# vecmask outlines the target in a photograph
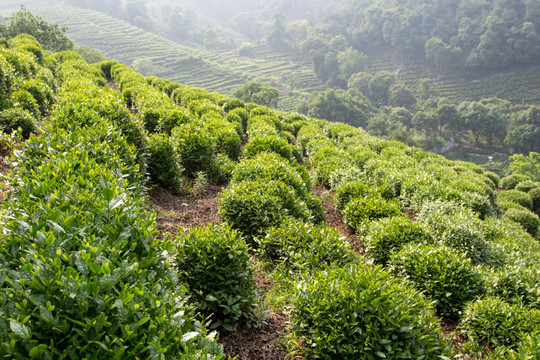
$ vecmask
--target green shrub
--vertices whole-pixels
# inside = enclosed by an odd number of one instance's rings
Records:
[[[419,222],[412,221],[407,216],[394,216],[396,217],[383,218],[379,220],[372,222],[369,226],[367,234],[364,239],[364,243],[366,247],[366,252],[380,264],[387,264],[392,254],[399,251],[405,245],[411,243],[420,243],[424,244],[433,241],[427,229]]]
[[[250,118],[249,114],[247,110],[243,108],[236,108],[234,109],[229,111],[228,115],[238,116],[241,120],[242,127],[244,133],[247,129],[247,126],[249,118]]]
[[[37,102],[33,96],[27,91],[23,90],[19,90],[10,94],[10,98],[9,99],[13,107],[19,108],[28,111],[32,116],[36,120],[41,118],[40,110]]]
[[[256,180],[254,181],[244,181],[234,184],[226,189],[220,194],[219,199],[220,206],[219,214],[223,220],[236,230],[240,231],[250,239],[255,236],[262,235],[270,227],[278,225],[288,216],[307,221],[311,218],[312,214],[307,207],[296,194],[293,188],[280,181]]]
[[[303,198],[310,193],[311,189],[310,183],[306,183],[304,179],[297,169],[291,166],[285,159],[274,153],[260,153],[253,158],[242,160],[236,167],[231,182],[236,183],[247,180],[257,180],[259,179],[268,181],[273,180],[277,180],[281,181],[295,189],[296,193]]]
[[[540,353],[540,334],[527,334],[518,344],[514,349],[510,347],[499,347],[495,349],[494,353],[489,354],[488,360],[537,360]]]
[[[504,217],[515,222],[519,224],[530,234],[535,238],[539,233],[540,217],[528,209],[524,209],[510,208],[504,213]]]
[[[539,182],[535,182],[531,180],[526,180],[521,182],[516,185],[515,190],[521,191],[527,193],[531,192],[529,191],[535,188],[540,188],[540,184]]]
[[[214,162],[214,143],[206,127],[200,124],[194,123],[187,123],[173,129],[171,133],[172,138],[187,176],[192,177],[199,171],[203,171],[209,174]]]
[[[217,120],[211,120],[206,122],[208,130],[215,142],[215,150],[219,153],[225,154],[232,160],[236,161],[242,155],[242,141],[234,125],[226,121],[221,119]]]
[[[249,158],[253,157],[262,152],[273,152],[290,161],[294,161],[293,150],[293,146],[287,142],[287,141],[276,136],[258,136],[250,139],[250,140],[245,147],[245,156]]]
[[[343,216],[346,223],[360,233],[364,229],[367,222],[387,217],[392,217],[401,214],[400,206],[397,200],[388,201],[379,196],[373,196],[366,198],[356,198],[350,201],[343,211]]]
[[[512,174],[501,179],[500,182],[500,186],[502,189],[509,190],[515,189],[515,188],[519,183],[523,181],[529,180],[531,179],[527,176],[522,174]]]
[[[438,202],[426,203],[419,214],[419,220],[429,227],[430,233],[435,241],[461,252],[471,259],[476,264],[492,264],[497,258],[493,253],[492,248],[485,238],[482,227],[482,222],[471,210],[451,202]]]
[[[222,108],[224,112],[228,113],[233,110],[239,108],[243,109],[245,107],[245,103],[242,100],[234,98],[232,99],[230,99],[223,104]]]
[[[298,130],[297,135],[297,141],[302,151],[305,155],[307,150],[307,145],[310,141],[315,140],[326,140],[327,138],[323,131],[316,125],[310,124],[303,126]]]
[[[99,63],[98,64],[105,77],[108,79],[110,79],[112,78],[111,69],[114,65],[119,64],[115,61],[111,60],[106,60],[108,61],[103,61]]]
[[[293,296],[290,323],[293,336],[300,339],[307,359],[376,359],[380,358],[395,359],[407,358],[446,359],[451,355],[449,346],[442,336],[431,306],[427,300],[407,283],[391,277],[389,273],[369,264],[357,264],[342,268],[338,268],[316,273],[308,277],[297,286],[297,293]]]
[[[535,189],[531,189],[529,193],[528,193],[533,203],[533,210],[536,214],[540,216],[540,188],[533,188]]]
[[[500,185],[500,177],[495,173],[491,171],[484,171],[483,174],[493,183],[494,187],[494,189],[498,189]]]
[[[356,181],[354,182],[350,181],[346,182],[337,188],[335,192],[336,206],[338,210],[344,210],[347,204],[352,200],[358,198],[364,198],[368,196],[373,193],[370,186],[362,182]]]
[[[168,109],[160,118],[155,131],[168,135],[172,134],[171,133],[173,128],[189,122],[189,116],[187,112],[180,108],[174,107],[176,108]]]
[[[529,267],[528,266],[509,266],[497,272],[493,275],[489,289],[489,294],[502,299],[509,303],[522,304],[528,307],[540,310],[540,269]]]
[[[497,197],[498,201],[507,202],[513,202],[529,209],[532,209],[532,200],[530,196],[526,193],[521,191],[515,190],[507,190],[499,193]]]
[[[14,108],[0,111],[0,127],[3,132],[10,134],[12,133],[20,128],[23,138],[28,139],[31,133],[36,133],[37,129],[35,120],[31,113],[25,110],[18,108]]]
[[[150,138],[150,143],[147,164],[147,169],[151,180],[155,183],[170,189],[174,192],[179,193],[182,191],[182,183],[181,179],[182,169],[179,162],[179,157],[173,145],[167,136],[159,134],[153,134]]]
[[[415,287],[431,299],[436,301],[436,307],[441,315],[453,318],[459,318],[466,303],[485,292],[485,285],[482,277],[477,271],[470,260],[463,254],[445,246],[438,246],[419,244],[411,244],[405,246],[391,257],[389,262],[392,268],[392,272],[401,277],[411,280]]]
[[[290,219],[275,227],[270,228],[264,237],[257,239],[258,251],[262,259],[275,265],[281,266],[292,272],[319,269],[324,269],[331,265],[342,266],[353,261],[356,257],[346,240],[339,231],[331,227],[323,225],[313,225],[298,220]]]
[[[253,274],[249,249],[239,233],[227,227],[219,227],[214,224],[206,228],[193,228],[177,239],[174,256],[180,280],[188,285],[191,299],[205,316],[211,316],[212,328],[222,328],[229,331],[233,330],[241,323],[254,324],[257,320],[256,312],[258,296]]]
[[[49,107],[54,101],[54,96],[53,92],[49,86],[42,82],[36,79],[32,79],[27,81],[22,85],[22,89],[28,91],[33,97],[36,101],[39,107],[40,112],[43,114],[47,111]]]
[[[496,298],[488,298],[471,302],[467,306],[462,319],[460,325],[466,333],[471,343],[476,344],[486,344],[491,347],[508,346],[515,349],[519,343],[526,335],[540,332],[540,310],[530,309],[517,304],[509,304],[503,300]]]

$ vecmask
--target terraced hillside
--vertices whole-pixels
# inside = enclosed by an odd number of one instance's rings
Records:
[[[260,80],[269,82],[280,89],[283,100],[278,107],[283,110],[293,110],[300,97],[311,91],[320,90],[324,88],[312,71],[310,63],[300,59],[292,53],[260,45],[244,49],[242,57],[235,51],[230,50],[212,51],[197,47],[179,44],[131,25],[125,22],[95,11],[66,6],[51,6],[33,10],[47,21],[68,27],[68,34],[77,44],[97,49],[110,58],[129,65],[139,58],[151,64],[152,74],[174,81],[228,94],[249,80]]]
[[[515,104],[540,104],[540,67],[534,66],[523,68],[516,68],[506,72],[487,74],[481,77],[465,76],[441,74],[433,73],[423,61],[418,59],[413,62],[402,61],[402,59],[393,59],[387,58],[372,61],[370,68],[371,72],[386,71],[394,73],[412,89],[416,89],[419,80],[423,78],[433,78],[434,89],[438,95],[446,97],[455,102],[468,101],[477,101],[483,98],[496,97],[508,100]]]

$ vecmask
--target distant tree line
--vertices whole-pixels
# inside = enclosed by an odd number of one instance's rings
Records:
[[[425,58],[437,71],[450,71],[463,68],[471,70],[488,69],[501,69],[512,65],[537,63],[540,56],[540,0],[407,0],[398,2],[390,0],[357,0],[348,8],[335,11],[328,16],[322,24],[312,25],[306,21],[298,20],[289,22],[283,34],[282,40],[312,60],[315,72],[323,82],[334,84],[337,79],[347,82],[352,74],[344,70],[342,65],[354,56],[358,59],[355,65],[361,68],[366,56],[378,56],[391,53],[410,58]]]

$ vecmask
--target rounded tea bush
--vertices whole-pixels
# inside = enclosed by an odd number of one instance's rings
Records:
[[[21,129],[21,133],[24,139],[28,139],[31,133],[35,133],[37,131],[36,122],[34,118],[31,113],[25,110],[18,108],[13,108],[1,111],[0,112],[0,129],[4,132],[10,134],[19,129]]]
[[[252,323],[256,321],[256,311],[258,294],[254,279],[249,249],[239,233],[227,227],[219,227],[213,224],[206,228],[194,228],[184,235],[180,236],[177,241],[174,257],[180,281],[188,285],[191,300],[195,302],[199,309],[206,316],[211,316],[212,328],[222,328],[231,332],[241,322]]]
[[[296,194],[293,188],[281,181],[274,180],[270,181],[262,179],[263,180],[253,180],[236,183],[226,189],[220,194],[219,201],[220,205],[219,214],[223,220],[233,228],[243,233],[247,238],[252,240],[254,236],[261,235],[270,227],[278,225],[288,216],[307,221],[311,218],[311,214],[306,205]]]
[[[530,234],[535,238],[539,233],[540,220],[539,216],[527,209],[510,208],[505,212],[504,217],[513,221],[519,224]]]
[[[250,158],[254,157],[258,154],[264,152],[272,152],[277,154],[289,161],[294,161],[293,150],[293,146],[285,140],[273,135],[267,136],[259,136],[251,138],[245,147],[244,152],[246,157]]]
[[[525,180],[516,185],[515,190],[521,191],[527,193],[531,192],[529,191],[535,188],[540,188],[540,183],[530,180]]]
[[[289,219],[278,226],[270,228],[265,236],[257,239],[258,247],[258,252],[263,260],[276,265],[281,265],[293,271],[319,269],[323,269],[331,265],[343,266],[353,261],[356,257],[352,251],[349,244],[339,231],[331,227],[324,225],[313,225],[299,220]]]
[[[297,293],[293,296],[290,322],[292,334],[304,344],[303,349],[307,359],[393,359],[412,358],[439,359],[451,356],[449,345],[442,336],[433,309],[428,300],[409,284],[393,277],[379,267],[368,264],[354,264],[346,267],[319,272],[309,276],[297,286]]]
[[[525,306],[540,310],[540,269],[531,267],[517,266],[509,266],[491,276],[491,282],[489,288],[489,294],[500,298],[510,303],[522,304]]]
[[[512,174],[501,179],[499,184],[502,189],[509,190],[515,189],[515,188],[519,183],[523,181],[529,180],[531,179],[527,176],[522,174]]]
[[[501,299],[492,297],[470,302],[467,306],[460,324],[460,326],[466,333],[470,342],[480,344],[486,344],[492,347],[507,346],[513,348],[517,347],[521,339],[527,335],[540,332],[540,310],[528,308],[518,304],[510,304]]]
[[[533,204],[530,195],[524,192],[517,190],[506,190],[508,191],[503,191],[499,193],[497,197],[499,202],[513,202],[529,209],[532,209]]]
[[[181,179],[182,169],[179,162],[179,158],[175,148],[169,139],[169,138],[160,134],[152,134],[150,137],[149,153],[147,163],[147,169],[151,180],[155,183],[170,189],[178,193],[182,191],[182,183]]]
[[[412,243],[428,243],[432,241],[426,227],[419,222],[412,221],[407,216],[396,216],[378,220],[371,223],[367,235],[364,239],[364,243],[366,247],[366,252],[380,264],[386,264],[393,253],[399,251],[405,244]]]
[[[388,201],[379,196],[371,196],[373,197],[361,198],[356,198],[350,201],[343,211],[343,215],[346,223],[357,231],[361,230],[368,221],[376,220],[381,218],[397,216],[401,214],[400,206],[397,200]]]
[[[390,262],[393,272],[397,275],[411,280],[415,287],[436,302],[436,307],[440,314],[452,318],[459,318],[462,310],[466,303],[485,292],[485,285],[482,277],[476,270],[471,261],[463,254],[448,247],[444,246],[417,244],[410,244],[405,246],[391,257]]]
[[[173,129],[171,133],[172,137],[181,160],[181,163],[185,170],[186,175],[192,177],[199,171],[209,172],[212,167],[214,160],[214,143],[208,131],[204,126],[194,123],[183,124]]]
[[[367,197],[371,193],[371,189],[369,185],[359,181],[349,181],[337,187],[335,192],[336,206],[338,210],[343,210],[346,206],[352,199],[359,198]]]
[[[536,214],[540,216],[540,188],[533,188],[535,189],[531,189],[528,194],[529,194],[533,203],[533,210]]]

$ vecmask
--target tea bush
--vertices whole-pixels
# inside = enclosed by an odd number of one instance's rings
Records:
[[[24,139],[28,139],[31,133],[36,133],[37,130],[36,121],[32,114],[26,110],[18,108],[13,108],[0,111],[0,129],[4,132],[10,134],[16,131],[20,128],[21,130],[21,134]]]
[[[196,359],[223,359],[222,349],[215,339],[196,318],[195,309],[186,303],[187,295],[185,287],[179,283],[165,256],[171,245],[158,239],[154,215],[147,213],[144,194],[144,177],[136,163],[136,149],[127,143],[118,127],[117,94],[95,87],[95,74],[82,63],[65,64],[60,71],[62,82],[58,103],[44,127],[43,134],[31,138],[16,155],[17,173],[12,181],[15,201],[7,205],[13,218],[4,223],[9,232],[0,251],[2,287],[0,301],[0,357],[7,358],[67,359],[84,357],[130,359],[154,357]]]
[[[219,199],[220,206],[219,214],[223,220],[233,228],[243,233],[251,241],[254,236],[263,235],[268,228],[280,224],[285,218],[290,216],[302,220],[309,221],[312,216],[306,205],[297,195],[294,189],[281,181],[275,180],[270,181],[262,179],[238,182],[231,185],[220,194]]]
[[[507,202],[513,202],[529,209],[532,209],[532,200],[530,196],[526,193],[521,191],[515,190],[506,190],[508,191],[503,191],[498,194],[498,201]]]
[[[501,179],[500,182],[500,186],[502,189],[509,190],[515,189],[515,188],[519,183],[531,179],[527,176],[522,174],[512,174]]]
[[[265,152],[270,152],[275,153],[279,155],[285,159],[289,161],[294,161],[293,150],[293,146],[285,140],[275,136],[269,135],[271,136],[260,136],[252,137],[245,147],[245,156],[249,158],[254,157],[258,154]]]
[[[438,246],[419,244],[410,244],[404,246],[401,250],[393,255],[389,262],[394,274],[409,279],[417,289],[436,302],[435,306],[441,315],[453,318],[459,318],[462,310],[466,303],[485,292],[485,284],[482,277],[474,267],[471,261],[463,254],[445,246]]]
[[[312,225],[299,220],[289,219],[278,226],[270,228],[264,237],[257,238],[258,252],[263,260],[276,266],[282,267],[289,272],[297,272],[306,270],[325,269],[331,265],[342,266],[354,261],[356,256],[352,251],[348,243],[338,230],[325,225]]]
[[[482,224],[481,220],[477,218],[471,210],[463,207],[454,203],[438,202],[426,203],[419,214],[419,220],[429,227],[430,233],[435,241],[462,252],[476,264],[491,264],[496,261],[497,257],[493,255],[492,248],[485,238],[482,229]]]
[[[489,347],[507,346],[511,348],[516,348],[522,338],[530,334],[534,334],[540,332],[540,310],[528,308],[518,304],[509,304],[503,300],[496,298],[486,298],[481,300],[477,300],[469,303],[466,308],[460,326],[465,331],[470,342],[474,344],[479,344],[486,343]]]
[[[27,111],[31,114],[33,118],[37,120],[41,118],[40,110],[37,102],[33,96],[28,91],[22,90],[17,90],[10,94],[9,100],[13,106]]]
[[[490,354],[489,355],[488,359],[493,360],[535,360],[538,358],[538,354],[540,354],[540,334],[527,334],[514,348],[510,347],[499,347],[495,349],[494,353]]]
[[[533,188],[535,189],[531,189],[529,193],[528,193],[531,198],[533,205],[533,210],[536,214],[540,216],[540,188]]]
[[[185,170],[185,174],[190,177],[194,176],[196,172],[201,171],[209,173],[214,161],[214,150],[215,146],[209,132],[202,124],[191,123],[181,125],[172,130],[171,136],[181,160],[181,164]]]
[[[540,221],[540,217],[527,209],[510,208],[504,213],[504,217],[515,222],[519,224],[530,234],[535,238],[539,233]]]
[[[489,289],[489,294],[500,298],[509,303],[522,304],[528,307],[540,310],[540,269],[531,267],[515,265],[509,266],[495,273],[491,278]]]
[[[182,169],[178,160],[180,160],[175,148],[168,137],[158,134],[153,134],[150,137],[149,153],[147,161],[150,178],[155,184],[158,184],[170,189],[174,192],[179,193],[182,191],[182,183],[181,179]]]
[[[297,293],[293,296],[290,321],[292,334],[301,341],[303,351],[308,359],[373,359],[382,358],[393,359],[408,358],[447,359],[451,355],[449,346],[442,336],[431,306],[427,300],[407,283],[391,277],[389,273],[369,264],[355,264],[350,266],[319,272],[309,276],[297,286]]]
[[[366,236],[364,238],[364,242],[367,254],[381,264],[387,264],[392,254],[399,251],[405,245],[411,243],[417,243],[426,244],[433,241],[428,230],[422,223],[413,221],[405,216],[394,216],[396,217],[383,218],[373,222],[369,226]]]
[[[247,180],[279,180],[295,189],[299,196],[304,197],[311,192],[310,184],[306,183],[304,179],[297,169],[291,166],[290,163],[275,153],[260,153],[253,158],[242,160],[235,169],[233,174],[232,181],[236,183]]]
[[[215,151],[228,156],[232,160],[237,161],[242,153],[242,141],[234,125],[222,119],[213,119],[206,122],[206,124],[208,131],[215,142]]]
[[[373,196],[366,198],[356,198],[350,201],[343,211],[343,216],[346,223],[358,232],[363,231],[367,223],[367,222],[383,218],[396,216],[401,214],[400,206],[397,200],[388,201],[379,196]]]
[[[516,185],[515,190],[521,191],[527,193],[531,192],[529,191],[535,188],[540,188],[540,184],[539,182],[535,182],[531,180],[526,180],[521,182]]]
[[[174,255],[175,264],[178,270],[179,279],[188,286],[191,299],[203,313],[205,316],[209,316],[212,322],[211,328],[220,328],[230,331],[234,330],[240,323],[253,324],[257,322],[256,310],[258,297],[248,247],[238,232],[227,227],[222,227],[212,224],[205,228],[193,228],[176,239]]]
[[[372,189],[369,185],[359,181],[348,181],[337,187],[335,191],[336,208],[340,210],[344,210],[347,204],[352,200],[358,198],[364,198],[369,196],[373,194]]]

